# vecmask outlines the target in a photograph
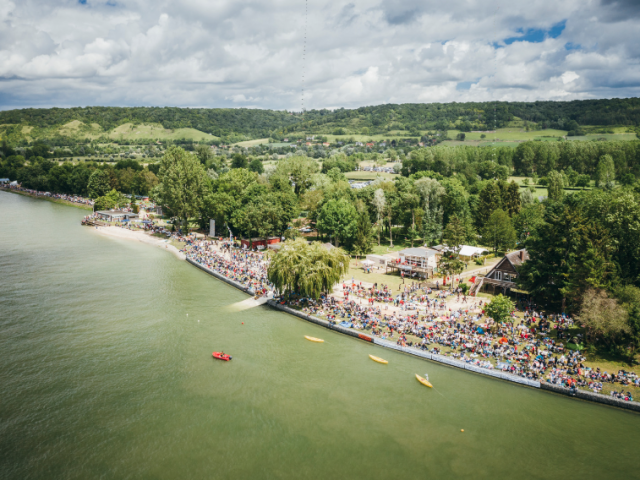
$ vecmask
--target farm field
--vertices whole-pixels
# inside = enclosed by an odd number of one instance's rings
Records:
[[[459,146],[486,147],[486,146],[507,147],[512,147],[514,148],[518,146],[520,142],[516,141],[504,142],[499,141],[495,142],[489,141],[459,141],[452,140],[448,141],[444,141],[439,145],[452,147]]]
[[[213,135],[208,134],[192,128],[166,129],[159,125],[155,124],[142,124],[136,125],[129,123],[118,126],[107,134],[109,138],[116,139],[139,139],[144,138],[166,140],[173,140],[184,139],[197,141],[210,140],[214,140],[219,138]]]
[[[567,140],[574,141],[589,141],[603,138],[609,141],[628,141],[637,140],[638,138],[635,134],[631,133],[604,134],[594,133],[581,136],[567,137]]]
[[[508,127],[499,129],[494,132],[466,132],[466,141],[473,140],[493,141],[494,137],[498,141],[522,141],[533,140],[539,137],[555,137],[556,140],[559,136],[564,136],[568,133],[566,131],[549,129],[543,130],[531,131],[527,132],[523,129],[516,127]],[[451,138],[455,138],[460,131],[456,130],[449,130],[447,135]],[[480,135],[485,134],[486,138],[482,139]]]
[[[411,137],[407,131],[398,135],[396,133],[398,132],[389,132],[388,134],[380,135],[364,135],[360,134],[346,135],[335,135],[327,134],[322,136],[327,138],[328,143],[334,143],[338,141],[345,141],[352,138],[356,141],[359,141],[365,143],[371,141],[375,142],[379,142],[385,140],[391,140],[399,138],[407,138]]]
[[[268,144],[268,138],[264,138],[262,139],[256,139],[247,141],[239,142],[231,145],[245,148],[252,147],[265,144]]]
[[[533,187],[535,188],[535,193],[533,194],[536,198],[548,196],[548,192],[546,187],[537,185],[525,185],[521,182],[527,177],[512,176],[507,179],[508,182],[514,181],[520,187],[521,191],[528,188]],[[569,195],[580,191],[580,189],[571,188],[567,189],[564,189],[565,195]],[[591,183],[592,187],[595,183],[592,179]],[[586,191],[591,188],[585,188]],[[530,182],[533,180],[529,177]]]

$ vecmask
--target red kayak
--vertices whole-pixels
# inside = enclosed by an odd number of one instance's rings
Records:
[[[231,360],[232,358],[230,355],[222,353],[223,352],[213,352],[212,355],[214,358],[222,360],[227,361]]]

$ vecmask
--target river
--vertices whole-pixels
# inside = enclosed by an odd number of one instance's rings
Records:
[[[86,211],[0,191],[0,475],[1,479],[252,478],[330,479],[349,478],[517,479],[542,478],[639,478],[640,415],[511,384],[413,358],[343,336],[264,306],[238,312],[228,307],[248,297],[159,248],[130,241],[104,237],[79,223]],[[223,350],[235,357],[230,363],[212,360],[211,351]],[[434,390],[419,385],[413,375],[428,372]],[[368,353],[389,359],[389,366],[372,362]],[[304,334],[325,338],[324,345],[307,342]]]

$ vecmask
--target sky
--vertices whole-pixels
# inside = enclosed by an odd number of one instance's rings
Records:
[[[102,105],[111,106],[244,107],[299,111],[303,108],[349,108],[390,103],[419,103],[499,100],[510,101],[561,100],[640,97],[640,0],[374,0],[179,0],[0,0],[0,109]]]

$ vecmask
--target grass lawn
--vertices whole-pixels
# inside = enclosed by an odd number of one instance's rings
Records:
[[[410,138],[409,132],[405,132],[401,133],[397,132],[389,132],[388,134],[368,135],[357,134],[347,135],[320,134],[325,137],[329,143],[334,143],[338,141],[346,142],[347,140],[352,138],[356,141],[359,141],[365,143],[370,141],[377,142],[375,143],[385,140],[391,140],[401,138]]]
[[[588,134],[584,136],[579,136],[567,137],[567,140],[574,141],[587,141],[596,140],[600,138],[604,138],[609,141],[628,141],[637,140],[638,138],[635,134],[631,133],[605,134],[599,134],[595,133],[593,134]]]
[[[498,129],[494,132],[465,132],[466,140],[475,140],[487,142],[500,141],[522,141],[533,140],[538,137],[557,137],[567,135],[566,131],[550,129],[525,132],[524,128],[512,127],[507,127],[505,128]],[[447,135],[451,138],[455,138],[458,133],[461,133],[457,130],[449,130]],[[480,135],[485,134],[486,138],[482,139]]]
[[[158,124],[142,124],[136,125],[129,123],[125,123],[108,132],[108,137],[115,139],[139,139],[144,138],[166,140],[175,140],[184,138],[188,140],[202,141],[219,139],[216,136],[191,128],[166,129]]]
[[[123,140],[151,139],[168,140],[176,140],[184,138],[188,140],[201,141],[213,140],[219,138],[213,135],[191,128],[166,129],[159,124],[137,124],[129,123],[123,124],[109,131],[105,131],[97,124],[88,125],[77,120],[73,120],[56,129],[55,134],[71,137],[86,137],[94,139],[104,135],[112,139]]]
[[[268,138],[264,138],[262,139],[257,139],[239,142],[231,145],[246,148],[270,143]]]
[[[547,197],[548,195],[548,191],[546,187],[537,185],[524,185],[523,180],[528,177],[522,177],[512,176],[507,179],[508,182],[515,181],[520,187],[521,191],[534,186],[535,190],[534,197],[538,197],[542,196]],[[581,191],[581,189],[577,188],[567,188],[569,189],[564,189],[565,195],[569,195]],[[587,187],[583,190],[590,190],[596,182],[592,181],[591,182],[592,187]],[[532,184],[533,181],[530,177],[529,180]]]

